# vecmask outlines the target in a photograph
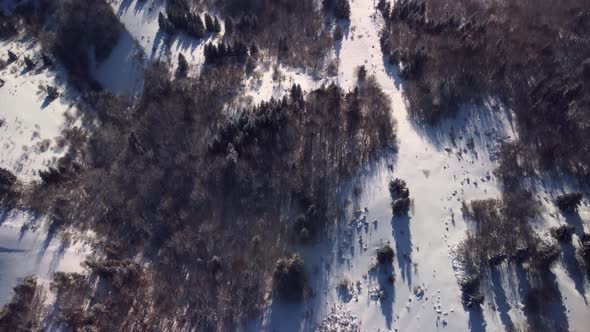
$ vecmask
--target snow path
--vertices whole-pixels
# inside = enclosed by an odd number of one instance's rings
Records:
[[[517,274],[504,264],[491,274],[493,285],[487,286],[483,315],[469,312],[463,308],[452,255],[453,247],[462,240],[468,226],[461,216],[461,201],[500,197],[501,193],[492,171],[496,168],[495,155],[500,143],[512,139],[516,134],[509,114],[491,99],[483,108],[467,107],[435,127],[414,125],[408,118],[402,95],[402,86],[396,72],[383,58],[378,41],[382,20],[376,13],[373,0],[351,0],[352,11],[350,28],[345,30],[345,38],[335,51],[340,60],[338,83],[346,90],[352,89],[356,80],[356,68],[364,63],[369,73],[375,75],[382,88],[391,99],[394,116],[398,123],[399,151],[392,161],[382,161],[371,170],[369,176],[353,181],[352,186],[362,186],[363,194],[347,208],[352,220],[337,233],[334,238],[312,247],[300,247],[310,273],[313,296],[301,305],[276,301],[270,305],[262,321],[254,324],[247,329],[285,331],[314,330],[328,314],[330,320],[321,327],[344,331],[360,324],[360,331],[504,331],[510,323],[521,324],[525,321],[521,308]],[[573,284],[565,275],[560,265],[554,269],[563,296],[567,298],[569,325],[572,331],[582,331],[590,322],[587,305],[580,294],[572,290]],[[407,181],[413,203],[409,218],[392,218],[388,182],[395,177]],[[397,254],[392,268],[395,279],[393,287],[388,279],[389,271],[369,272],[375,258],[375,250],[389,242]],[[345,293],[337,288],[342,280],[349,280],[353,287]],[[358,219],[352,217],[357,210],[363,211]]]

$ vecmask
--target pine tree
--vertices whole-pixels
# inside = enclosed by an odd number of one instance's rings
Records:
[[[235,28],[235,24],[234,20],[230,17],[228,17],[225,21],[225,34],[227,35],[231,35],[234,31]]]
[[[339,19],[350,19],[350,5],[348,0],[337,0],[336,5],[334,11],[334,15]]]
[[[205,27],[201,18],[199,15],[195,15],[194,20],[193,27],[191,35],[192,35],[196,38],[201,38],[204,36],[205,32]]]
[[[176,73],[178,78],[186,78],[188,73],[188,68],[189,66],[187,61],[182,53],[179,53],[178,58],[178,67]]]
[[[221,31],[221,26],[220,22],[216,16],[214,19],[214,32],[216,33],[220,33]]]
[[[256,57],[258,55],[259,51],[259,49],[256,43],[254,42],[253,41],[250,47],[250,54],[252,57]]]
[[[215,28],[213,18],[207,13],[205,13],[205,25],[206,31],[211,33],[215,32]]]
[[[171,33],[174,31],[174,27],[170,21],[165,17],[163,13],[160,12],[158,16],[158,19],[159,29],[166,33]]]

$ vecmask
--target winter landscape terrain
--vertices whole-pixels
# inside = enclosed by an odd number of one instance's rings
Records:
[[[81,77],[51,37],[68,31],[49,23],[35,23],[39,14],[21,3],[52,8],[60,18],[73,0],[64,0],[65,9],[46,1],[6,1],[0,27],[0,262],[0,330],[130,331],[586,331],[590,323],[589,291],[590,211],[587,159],[575,159],[575,172],[562,166],[518,168],[535,158],[533,153],[506,158],[506,148],[531,138],[520,111],[495,90],[459,99],[455,110],[431,122],[415,118],[414,89],[435,83],[407,70],[413,60],[392,61],[384,42],[388,33],[401,44],[409,33],[395,30],[399,21],[428,36],[433,31],[420,27],[419,13],[434,15],[432,1],[388,1],[366,0],[302,1],[299,7],[286,1],[101,0],[98,10],[85,0],[86,9],[115,21],[94,28],[118,27],[117,39],[110,43],[81,38],[88,60]],[[534,202],[536,212],[527,223],[535,240],[557,250],[550,263],[538,273],[534,262],[541,249],[526,248],[525,264],[517,260],[515,251],[486,256],[477,274],[477,292],[465,286],[473,274],[468,254],[481,249],[465,247],[470,237],[484,241],[474,202],[494,200],[507,203],[509,195],[524,189]],[[589,113],[590,70],[588,36],[572,41],[587,57],[576,94],[577,115]],[[204,23],[205,32],[191,30],[195,22],[183,27],[172,18],[178,7],[221,20],[221,30]],[[394,207],[393,179],[401,179],[409,193],[409,206],[400,214]],[[521,181],[513,191],[501,169],[510,162]],[[216,59],[209,49],[231,43],[230,60]],[[555,203],[571,192],[581,194],[571,211]],[[501,247],[509,233],[493,234],[491,247]],[[574,130],[588,133],[584,114]],[[590,5],[581,6],[579,14],[590,20]],[[437,70],[431,57],[421,70]],[[8,24],[20,25],[24,31],[9,33]],[[96,50],[105,43],[111,46],[106,56]],[[261,10],[256,23],[251,23],[251,10]],[[245,39],[247,61],[238,52]],[[339,15],[343,1],[349,8],[344,18]],[[164,30],[168,23],[177,26],[173,33]],[[294,267],[299,258],[304,264],[300,271]],[[306,39],[294,37],[300,28]],[[585,140],[577,147],[587,152]],[[353,114],[357,104],[363,115]]]

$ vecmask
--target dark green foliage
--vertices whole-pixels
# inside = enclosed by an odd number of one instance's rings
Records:
[[[273,286],[278,295],[282,298],[292,300],[300,300],[304,297],[307,285],[307,279],[304,267],[304,261],[299,255],[295,254],[290,257],[284,257],[279,259],[276,264],[273,279]]]
[[[394,251],[389,245],[385,245],[377,250],[377,262],[380,264],[390,264],[393,262],[394,258]]]
[[[367,71],[365,65],[361,65],[358,69],[357,76],[358,81],[360,82],[364,81],[367,75]]]
[[[566,213],[572,213],[576,212],[580,204],[583,197],[583,193],[570,193],[566,194],[556,197],[555,203],[560,210]]]
[[[204,17],[205,27],[206,31],[210,33],[214,33],[216,28],[215,27],[214,21],[212,17],[207,13],[205,13]]]
[[[44,52],[52,54],[61,61],[67,70],[70,81],[77,87],[83,89],[96,89],[100,86],[90,75],[90,54],[87,50],[93,50],[96,61],[100,62],[106,59],[118,41],[122,26],[119,20],[108,3],[103,0],[66,0],[62,1],[40,0],[38,4],[26,3],[18,7],[17,13],[24,23],[26,28],[41,41]]]

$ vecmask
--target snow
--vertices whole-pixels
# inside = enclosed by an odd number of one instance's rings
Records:
[[[457,280],[461,272],[453,255],[453,248],[462,241],[469,226],[462,218],[461,201],[501,197],[499,185],[492,172],[497,166],[496,157],[500,144],[518,137],[512,123],[511,114],[491,97],[482,107],[466,105],[456,114],[433,127],[414,123],[409,120],[402,93],[403,86],[394,68],[390,67],[381,54],[378,33],[382,24],[371,0],[351,0],[351,25],[345,27],[344,39],[335,49],[340,61],[337,83],[348,91],[356,82],[356,68],[364,64],[370,74],[374,74],[383,89],[392,99],[393,114],[398,124],[399,151],[370,167],[350,182],[349,189],[360,184],[363,190],[360,198],[353,200],[348,208],[349,220],[344,220],[330,239],[311,247],[299,247],[309,271],[313,296],[300,305],[272,300],[262,320],[252,323],[246,330],[273,330],[290,331],[315,329],[335,331],[347,330],[341,326],[361,326],[363,331],[505,331],[509,322],[521,324],[525,321],[521,296],[518,290],[519,271],[512,271],[505,263],[492,272],[492,284],[485,287],[486,295],[482,316],[464,309]],[[586,300],[588,291],[577,289],[560,261],[553,270],[566,307],[570,329],[582,332],[590,322]],[[407,181],[412,201],[412,208],[409,217],[392,217],[387,183],[395,177]],[[386,244],[391,244],[397,254],[392,267],[377,266],[375,251]],[[344,278],[348,278],[355,287],[344,297],[338,285]],[[267,88],[259,93],[262,98],[274,95],[274,91]],[[303,77],[304,86],[314,87]],[[547,209],[555,209],[548,198]],[[539,226],[546,231],[550,226],[546,223]]]
[[[78,272],[82,270],[81,264],[89,248],[81,242],[72,243],[68,246],[56,233],[48,232],[44,225],[45,220],[37,220],[26,212],[20,211],[14,211],[9,213],[3,212],[0,218],[0,305],[9,302],[12,296],[12,290],[22,278],[34,275],[45,281],[49,280],[54,272],[60,271],[69,272]]]
[[[63,84],[64,80],[62,73],[47,69],[26,71],[23,61],[25,55],[34,59],[40,53],[33,40],[24,41],[0,42],[0,53],[3,58],[9,49],[18,56],[18,60],[10,64],[0,71],[0,77],[5,83],[0,89],[0,148],[0,166],[14,172],[22,181],[29,181],[38,178],[38,171],[46,168],[52,164],[65,152],[63,147],[58,146],[55,139],[60,136],[66,120],[64,114],[68,113],[75,114],[75,108],[68,104],[68,100],[74,93]],[[46,94],[38,87],[48,85],[57,86],[60,93],[68,94],[68,98],[62,96],[52,101],[46,99]]]

